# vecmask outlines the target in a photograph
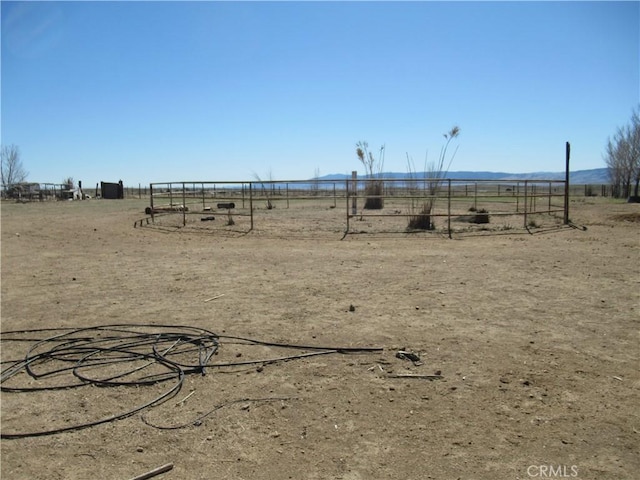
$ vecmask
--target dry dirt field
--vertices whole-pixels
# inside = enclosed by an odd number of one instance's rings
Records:
[[[145,200],[2,204],[1,221],[2,366],[5,371],[41,339],[73,330],[24,331],[34,329],[76,329],[119,324],[122,330],[144,331],[147,339],[166,331],[210,331],[220,344],[203,376],[196,368],[186,371],[180,390],[157,404],[124,418],[81,429],[73,427],[129,412],[174,388],[174,380],[148,385],[110,385],[92,382],[78,388],[56,389],[52,387],[81,383],[72,372],[98,379],[128,379],[109,371],[120,358],[114,353],[103,369],[97,363],[36,380],[22,371],[5,379],[3,389],[48,387],[35,391],[1,392],[1,479],[130,479],[170,463],[174,467],[154,479],[488,479],[571,478],[580,480],[637,479],[640,468],[640,274],[640,206],[596,198],[571,201],[571,219],[587,230],[565,227],[499,230],[465,235],[371,233],[341,236],[341,209],[324,209],[322,219],[314,220],[311,208],[264,213],[256,229],[247,234],[221,229],[213,234],[202,228],[132,227],[144,214]],[[233,336],[275,343],[323,347],[324,351],[244,343]],[[95,354],[85,349],[65,363],[73,367]],[[79,335],[95,342],[109,331],[90,329]],[[420,363],[396,356],[401,349],[419,355]],[[59,429],[69,430],[56,434],[12,438]],[[344,348],[378,347],[382,350],[355,352]],[[171,347],[162,345],[154,353],[161,358]],[[152,364],[153,345],[148,346],[147,364]],[[37,372],[53,367],[32,364]],[[203,352],[193,351],[195,366]]]

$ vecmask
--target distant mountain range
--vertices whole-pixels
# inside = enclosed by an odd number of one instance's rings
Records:
[[[564,180],[565,176],[565,172],[543,172],[521,173],[493,172],[482,171],[478,172],[468,171],[454,171],[446,173],[445,178],[470,180]],[[608,168],[599,168],[597,169],[570,171],[570,183],[575,185],[606,184],[610,184]],[[383,172],[381,176],[388,179],[407,178],[408,172]],[[321,180],[344,180],[351,177],[350,175],[342,174],[330,174],[318,178]],[[416,172],[413,178],[423,178],[426,176],[424,172]]]

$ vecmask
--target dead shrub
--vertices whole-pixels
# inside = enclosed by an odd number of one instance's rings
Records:
[[[364,208],[372,210],[379,210],[384,208],[384,202],[383,193],[384,185],[382,181],[376,180],[367,183],[365,190],[366,198]]]
[[[426,202],[423,206],[422,210],[418,213],[409,217],[408,225],[407,226],[407,230],[432,230],[436,227],[432,222],[431,212],[431,208]]]

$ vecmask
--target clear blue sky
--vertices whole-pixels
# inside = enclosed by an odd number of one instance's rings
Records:
[[[2,1],[1,143],[18,145],[30,181],[57,183],[70,176],[88,185],[121,179],[130,186],[170,180],[252,180],[254,174],[284,181],[363,169],[355,154],[355,143],[365,139],[374,151],[386,143],[385,171],[407,172],[407,152],[421,169],[426,151],[435,160],[444,141],[442,134],[455,124],[460,125],[459,149],[450,170],[526,172],[564,170],[565,141],[572,143],[572,170],[605,167],[602,156],[607,138],[629,119],[640,98],[640,3],[634,2],[18,2]]]

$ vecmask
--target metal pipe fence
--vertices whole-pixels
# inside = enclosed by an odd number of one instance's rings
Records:
[[[519,217],[524,229],[532,225],[544,215],[555,220],[568,214],[568,205],[565,201],[566,185],[563,180],[495,180],[404,178],[359,178],[355,175],[344,180],[282,181],[260,181],[174,182],[152,183],[149,189],[150,206],[146,209],[153,224],[159,218],[175,224],[177,218],[181,226],[204,224],[198,221],[213,220],[212,213],[223,214],[229,219],[224,227],[243,228],[249,232],[257,225],[265,227],[269,224],[282,223],[296,211],[295,215],[307,215],[312,223],[315,211],[334,212],[325,214],[322,225],[328,225],[329,220],[346,234],[363,230],[355,224],[375,223],[374,228],[386,231],[444,230],[451,237],[456,230],[467,229],[477,226],[486,230],[490,217],[493,228],[514,228],[510,223]],[[430,216],[427,228],[412,228],[413,222],[422,215]],[[341,220],[339,204],[345,206]],[[206,227],[222,226],[211,222]]]

